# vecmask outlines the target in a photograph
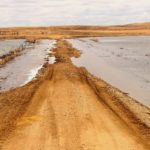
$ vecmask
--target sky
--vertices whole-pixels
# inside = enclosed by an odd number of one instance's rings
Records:
[[[104,25],[125,24],[137,22],[150,22],[150,0],[0,0],[0,27],[4,27],[25,26],[40,26],[63,25]]]

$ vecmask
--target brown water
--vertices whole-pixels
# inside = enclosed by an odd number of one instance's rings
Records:
[[[112,85],[118,88],[127,93],[132,97],[133,97],[145,105],[150,106],[150,37],[140,36],[142,37],[112,37],[90,38],[85,38],[68,40],[73,44],[73,46],[82,51],[82,54],[80,58],[72,58],[73,63],[79,66],[83,66],[87,68],[92,74],[103,79]]]
[[[43,64],[46,62],[46,58],[49,57],[49,64],[50,63],[54,63],[55,59],[53,56],[52,58],[47,55],[54,46],[55,42],[54,40],[42,40],[38,42],[38,43],[26,45],[25,49],[22,54],[22,55],[17,57],[12,61],[4,66],[5,67],[0,68],[0,91],[6,91],[10,89],[17,88],[15,87],[21,86],[29,82],[35,77],[38,72],[39,69],[42,68]]]

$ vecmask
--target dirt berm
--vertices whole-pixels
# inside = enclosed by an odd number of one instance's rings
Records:
[[[149,118],[150,110],[130,98],[125,94],[109,85],[102,80],[94,77],[84,68],[79,68],[73,65],[70,58],[80,56],[80,52],[73,48],[65,41],[58,41],[57,46],[53,51],[57,61],[56,63],[52,65],[46,64],[43,69],[39,73],[40,75],[33,81],[25,86],[0,94],[0,136],[1,140],[0,147],[3,150],[150,150],[150,137]]]

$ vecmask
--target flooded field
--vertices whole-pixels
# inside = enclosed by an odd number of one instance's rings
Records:
[[[0,68],[0,91],[4,91],[20,86],[25,84],[32,80],[36,75],[39,69],[42,68],[43,64],[49,59],[49,63],[54,63],[55,59],[54,57],[49,57],[48,55],[50,51],[54,46],[55,42],[54,40],[41,40],[34,44],[27,44],[25,45],[25,49],[22,53],[21,56],[16,57],[16,58],[5,65],[4,67]],[[16,42],[17,43],[18,39]]]
[[[112,85],[120,89],[124,92],[129,94],[131,97],[135,98],[142,103],[150,107],[150,100],[149,102],[150,96],[150,37],[140,36],[142,37],[135,37],[129,36],[131,37],[112,37],[90,38],[85,38],[68,40],[74,45],[72,46],[82,51],[82,54],[80,58],[71,58],[75,65],[79,66],[83,66],[87,68],[87,70],[96,76],[103,79]]]
[[[20,39],[18,40],[0,40],[0,57],[9,53],[12,51],[16,50],[15,49],[23,47],[25,44],[25,40],[24,39]]]

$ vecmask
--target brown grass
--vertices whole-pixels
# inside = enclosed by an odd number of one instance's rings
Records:
[[[150,35],[150,23],[144,23],[140,24],[136,23],[138,24],[131,24],[119,26],[61,26],[41,27],[23,27],[5,28],[1,28],[0,31],[0,39],[4,39],[7,38],[11,39],[18,38],[37,39],[47,38],[50,39],[54,39],[71,38],[82,37],[101,36],[117,36],[140,35]]]

